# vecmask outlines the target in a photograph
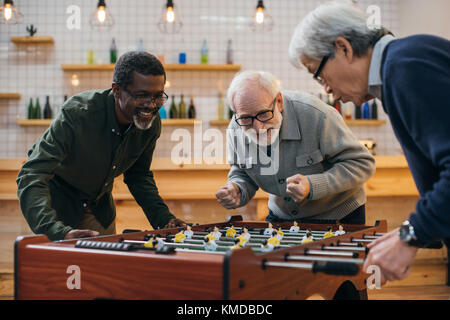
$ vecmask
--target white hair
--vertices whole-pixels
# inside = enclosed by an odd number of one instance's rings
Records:
[[[387,33],[386,29],[382,27],[378,28],[368,27],[368,15],[355,4],[348,1],[333,1],[321,5],[307,15],[297,26],[291,39],[289,50],[289,58],[291,63],[297,67],[302,66],[299,59],[302,54],[312,59],[319,60],[328,55],[332,58],[334,57],[334,48],[336,39],[340,36],[346,38],[350,43],[356,56],[363,56],[374,44],[378,40],[380,36]]]
[[[281,90],[281,86],[279,80],[275,78],[275,76],[268,72],[262,71],[258,71],[246,70],[238,73],[233,79],[228,89],[227,94],[227,103],[231,110],[235,113],[235,109],[233,101],[235,95],[239,90],[243,90],[245,85],[250,84],[256,85],[265,90],[274,98]]]

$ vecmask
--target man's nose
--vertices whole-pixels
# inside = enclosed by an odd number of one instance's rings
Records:
[[[256,119],[254,119],[252,127],[257,133],[259,133],[258,131],[264,128],[264,124]]]
[[[327,84],[324,84],[324,89],[327,94],[331,94],[333,92],[332,88]]]

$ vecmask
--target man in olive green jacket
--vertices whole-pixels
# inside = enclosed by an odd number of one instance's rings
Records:
[[[124,181],[137,202],[142,208],[153,228],[183,226],[184,222],[173,216],[159,194],[150,167],[154,149],[161,132],[161,122],[158,111],[167,99],[164,88],[166,77],[162,64],[151,54],[144,52],[128,52],[121,56],[115,67],[112,89],[86,91],[74,96],[65,103],[57,117],[46,131],[28,151],[28,160],[21,169],[17,178],[19,202],[23,213],[33,232],[46,235],[52,240],[67,239],[115,233],[115,207],[112,195],[114,177],[124,174]]]

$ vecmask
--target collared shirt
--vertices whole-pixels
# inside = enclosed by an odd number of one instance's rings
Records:
[[[382,59],[383,53],[386,47],[391,41],[396,39],[391,35],[389,34],[382,37],[375,45],[373,49],[371,61],[369,71],[369,87],[368,92],[372,95],[382,101],[382,80],[381,75]]]
[[[66,233],[76,226],[87,206],[92,211],[98,221],[106,228],[115,218],[115,205],[111,194],[115,177],[124,174],[124,181],[154,228],[165,226],[170,219],[174,218],[159,195],[150,167],[154,149],[161,132],[161,122],[159,116],[154,120],[151,128],[147,130],[139,130],[132,124],[122,133],[115,114],[115,102],[112,89],[87,91],[74,96],[64,104],[59,114],[46,131],[28,151],[28,160],[21,169],[17,178],[19,199],[22,211],[33,232],[45,234],[52,240],[63,239]]]

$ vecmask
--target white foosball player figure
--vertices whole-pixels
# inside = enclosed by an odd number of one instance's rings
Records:
[[[192,230],[191,226],[189,225],[187,225],[186,227],[186,231],[185,229],[184,233],[187,239],[192,239],[192,237],[194,233]]]
[[[295,220],[293,224],[295,225],[291,226],[291,228],[289,230],[290,233],[298,233],[300,229],[299,225],[298,227],[298,222],[296,221]]]
[[[203,239],[204,250],[205,249],[207,251],[215,251],[217,250],[217,246],[216,242],[212,239],[208,237],[205,236]]]
[[[265,229],[263,234],[267,236],[271,236],[274,230],[273,227],[272,223],[269,222],[268,226],[269,227]]]
[[[343,226],[340,224],[338,228],[340,229],[338,230],[334,233],[335,236],[339,236],[345,234],[346,232],[344,230]]]

